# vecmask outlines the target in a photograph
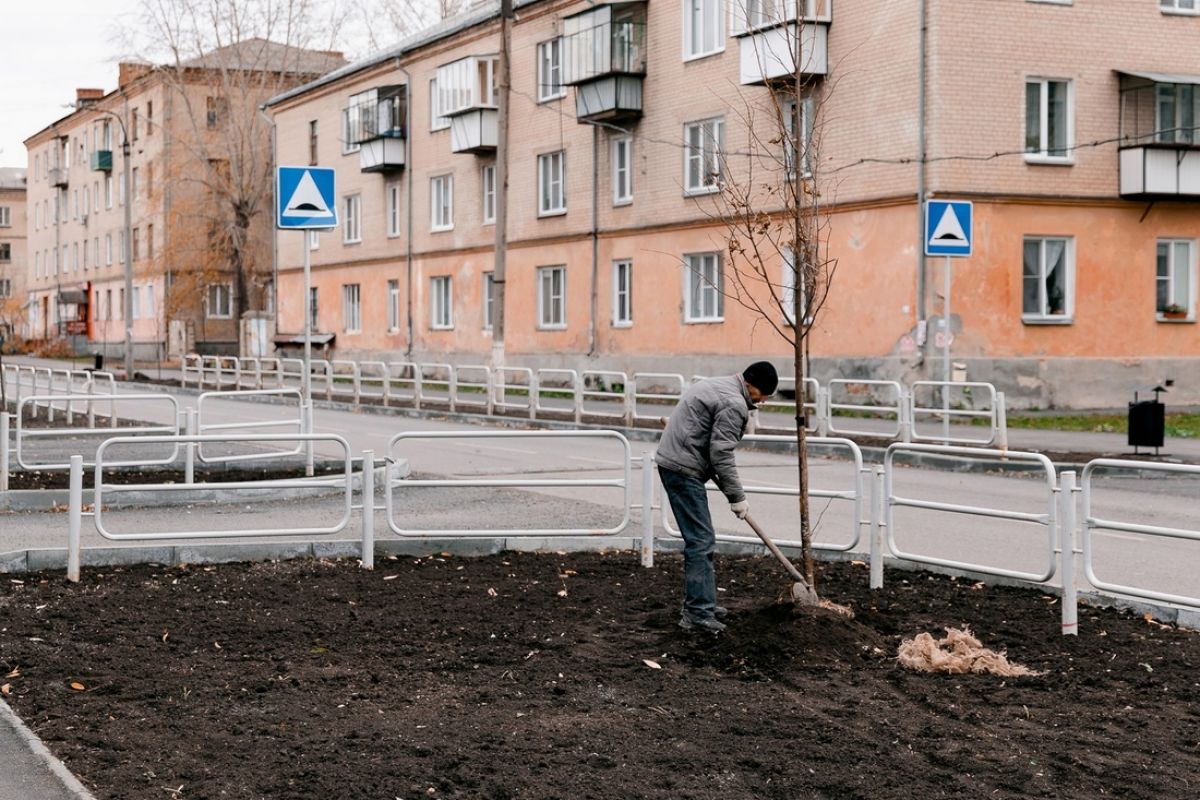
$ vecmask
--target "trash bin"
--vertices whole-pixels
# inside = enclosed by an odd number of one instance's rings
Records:
[[[96,353],[93,357],[94,361],[93,366],[94,371],[102,371],[104,363],[104,357],[102,353]]]
[[[1167,390],[1161,386],[1154,386],[1134,391],[1134,401],[1129,404],[1128,419],[1128,444],[1134,448],[1136,453],[1138,447],[1154,447],[1156,451],[1164,445],[1165,417],[1165,406],[1159,399],[1159,394]],[[1154,400],[1139,400],[1139,392],[1153,391],[1155,395]]]

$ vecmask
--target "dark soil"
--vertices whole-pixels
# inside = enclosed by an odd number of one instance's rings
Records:
[[[195,469],[194,480],[198,486],[206,482],[231,481],[282,480],[306,477],[304,467],[285,469],[274,467],[255,468],[246,466],[232,466],[221,469],[207,465]],[[186,473],[178,469],[141,468],[137,469],[105,469],[104,474],[104,484],[129,485],[163,483],[184,483]],[[69,473],[61,470],[53,471],[30,470],[10,472],[10,489],[69,489]],[[340,464],[323,464],[318,461],[314,468],[314,475],[344,474],[344,466]],[[94,470],[86,468],[83,472],[83,488],[88,489],[93,488],[95,475]]]
[[[827,565],[820,578],[827,597],[855,607],[857,619],[769,604],[783,585],[767,560],[721,558],[717,575],[731,613],[729,632],[717,638],[676,629],[680,561],[669,556],[647,571],[629,553],[390,560],[371,573],[347,561],[87,570],[80,586],[67,586],[58,572],[5,580],[0,592],[0,658],[16,711],[100,798],[385,798],[779,798],[1178,798],[1197,797],[1200,780],[1200,637],[1118,612],[1084,609],[1079,637],[1060,636],[1057,601],[1033,591],[991,587],[925,574],[889,572],[889,587],[871,594],[861,565]],[[1047,673],[1041,677],[935,676],[904,671],[894,658],[900,638],[962,624],[1018,662]]]

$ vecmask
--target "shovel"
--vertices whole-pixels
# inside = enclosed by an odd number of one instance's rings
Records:
[[[790,590],[790,598],[794,604],[809,606],[818,606],[822,604],[815,591],[807,582],[799,571],[764,532],[748,512],[744,519],[770,551],[784,567],[794,581]]]

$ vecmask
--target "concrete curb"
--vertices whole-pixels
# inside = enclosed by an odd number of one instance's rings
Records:
[[[54,756],[40,739],[20,719],[7,702],[0,700],[0,724],[8,725],[32,754],[38,758],[61,784],[66,792],[78,800],[97,800],[90,792],[59,759]]]

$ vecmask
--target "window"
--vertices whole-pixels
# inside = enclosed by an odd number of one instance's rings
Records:
[[[453,329],[452,303],[452,276],[440,276],[431,278],[431,329]]]
[[[5,278],[0,280],[0,299],[6,299],[12,297],[12,284],[10,279]]]
[[[145,318],[150,319],[155,319],[156,315],[154,295],[154,288],[153,284],[147,284],[145,288],[145,297],[146,301]]]
[[[799,108],[801,131],[798,142],[793,142],[796,122],[796,104],[794,100],[786,100],[780,104],[785,134],[783,143],[784,151],[784,163],[788,176],[794,176],[795,162],[794,151],[795,145],[799,145],[801,174],[807,176],[811,174],[811,165],[809,157],[809,151],[813,133],[813,97],[803,97]]]
[[[106,175],[105,180],[105,205],[106,209],[112,209],[113,205],[113,179],[111,175]]]
[[[133,167],[131,171],[131,197],[136,200],[140,194],[140,172],[138,167]]]
[[[113,253],[112,234],[105,234],[105,251],[106,249],[105,263],[107,266],[111,266],[113,262]]]
[[[78,272],[80,264],[79,251],[79,246],[78,242],[72,243],[72,271]]]
[[[311,120],[308,124],[308,141],[309,161],[310,165],[314,165],[318,164],[318,120]]]
[[[146,178],[145,182],[146,186],[146,191],[145,196],[148,198],[152,197],[153,193],[153,163],[148,163],[145,168],[145,172]]]
[[[132,303],[132,314],[131,318],[135,320],[141,318],[141,288],[135,285],[132,289],[131,301]]]
[[[310,329],[314,331],[319,329],[318,323],[319,317],[319,306],[318,302],[319,294],[317,287],[310,287],[309,294],[309,303],[310,307],[309,312],[309,321]]]
[[[563,97],[566,93],[562,80],[561,47],[561,39],[556,38],[538,44],[537,91],[538,102],[545,102]]]
[[[348,244],[361,242],[361,195],[357,194],[344,197],[344,208],[343,241]]]
[[[721,0],[683,0],[683,38],[684,60],[701,57],[722,51],[724,47],[724,30]]]
[[[453,175],[443,175],[431,178],[431,227],[433,231],[443,231],[452,229],[454,225],[453,218]]]
[[[100,246],[100,240],[98,236],[93,239],[93,262],[94,266],[98,267],[101,265],[102,261]]]
[[[400,330],[400,291],[399,280],[387,280],[387,308],[388,330],[394,332]]]
[[[124,173],[122,173],[118,183],[118,205],[124,206],[126,199],[126,193],[127,187]]]
[[[538,156],[539,210],[539,216],[545,216],[566,213],[565,184],[565,151],[558,151]]]
[[[1171,143],[1194,144],[1199,138],[1197,134],[1197,121],[1200,117],[1200,92],[1194,84],[1166,84],[1160,83],[1155,86],[1156,116],[1155,141],[1162,143]]]
[[[803,279],[798,270],[803,270],[807,265],[803,264],[798,267],[795,263],[792,249],[784,246],[783,251],[782,272],[780,286],[780,303],[782,307],[784,319],[788,325],[794,325],[795,319],[793,306],[796,299],[795,295],[797,278],[801,276],[801,295],[799,299],[800,308],[807,313],[807,298],[804,291]],[[810,314],[806,314],[803,321],[803,325],[811,325],[813,320]]]
[[[343,289],[343,321],[345,333],[357,333],[361,331],[361,311],[360,284],[344,284]]]
[[[689,323],[702,322],[718,322],[723,320],[723,281],[721,257],[719,253],[701,253],[684,256],[685,270],[684,321]]]
[[[227,115],[228,111],[228,101],[224,98],[216,98],[211,96],[206,98],[206,124],[209,129],[215,129]]]
[[[1070,105],[1070,82],[1065,80],[1031,79],[1026,82],[1026,134],[1025,151],[1027,160],[1051,160],[1066,161],[1070,158],[1071,134]]]
[[[721,150],[723,134],[723,120],[719,118],[686,124],[684,132],[685,144],[684,156],[685,162],[685,194],[711,193],[718,190],[721,177]]]
[[[483,224],[494,224],[496,213],[496,174],[494,165],[483,166],[481,173],[482,193],[482,214]]]
[[[430,80],[430,130],[435,131],[442,130],[450,127],[450,121],[448,117],[439,115],[437,78]]]
[[[396,183],[392,183],[387,185],[387,235],[394,238],[399,236],[401,231],[400,200],[400,184]]]
[[[206,317],[213,319],[227,319],[232,317],[231,298],[231,285],[224,283],[219,284],[212,284],[208,286],[206,297]]]
[[[41,251],[35,251],[35,277],[41,277],[42,272],[41,257]]]
[[[628,136],[623,136],[612,139],[611,163],[612,169],[613,205],[623,205],[632,202],[633,196],[632,151],[632,138]]]
[[[488,271],[483,273],[482,280],[482,292],[483,296],[482,300],[483,314],[483,330],[490,331],[493,329],[493,311],[494,307],[493,302],[493,291],[495,284],[493,271]]]
[[[132,140],[136,142],[139,138],[139,111],[135,106],[130,113],[132,114],[131,121],[131,134]]]
[[[346,108],[342,110],[342,155],[354,153],[360,151],[360,146],[357,141],[356,127],[358,107]]]
[[[320,245],[320,232],[317,230],[308,230],[309,238],[309,247],[310,251],[318,250]]]
[[[155,246],[154,243],[154,228],[153,224],[148,224],[146,229],[147,251],[147,258],[153,259]]]
[[[1200,14],[1200,0],[1160,0],[1160,8],[1165,13]]]
[[[1194,292],[1196,257],[1195,240],[1158,240],[1157,248],[1156,309],[1159,319],[1194,319]]]
[[[1027,322],[1069,322],[1073,313],[1074,239],[1062,237],[1028,237],[1024,239],[1023,264],[1023,320]]]
[[[112,289],[105,289],[104,318],[107,320],[112,320],[113,316]]]
[[[151,101],[147,101],[146,110],[146,130],[148,136],[153,132],[153,105]]]
[[[132,228],[132,256],[133,260],[140,260],[140,229],[135,227],[136,228]]]
[[[96,289],[93,293],[93,320],[97,321],[101,320],[101,297],[100,290]]]
[[[12,255],[11,250],[11,244],[6,242],[0,242],[0,263],[6,263],[11,262]]]
[[[85,219],[91,210],[91,192],[90,187],[85,186],[83,193],[83,214]]]
[[[4,206],[0,206],[0,227],[11,227],[11,211],[10,207]]]
[[[632,262],[628,260],[613,261],[613,327],[627,327],[632,325]]]
[[[565,290],[566,270],[565,266],[554,266],[538,268],[538,292],[537,296],[539,329],[564,329],[566,325]]]

